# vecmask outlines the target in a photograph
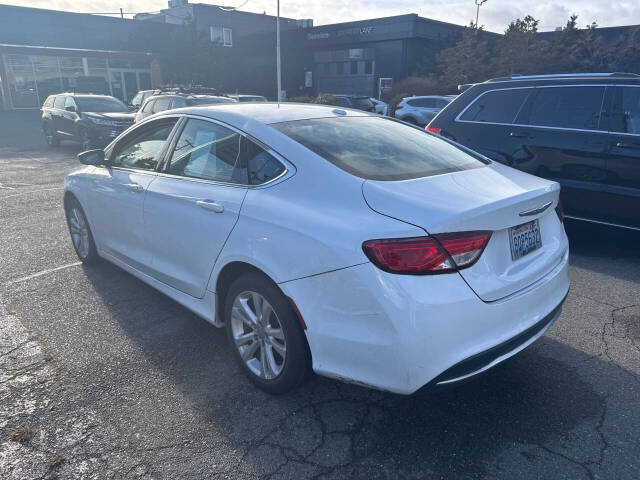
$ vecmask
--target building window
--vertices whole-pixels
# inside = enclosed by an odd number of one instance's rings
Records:
[[[367,60],[366,62],[365,60],[365,74],[373,74],[373,63],[371,60]]]
[[[331,64],[329,63],[324,63],[323,66],[323,70],[324,74],[329,75],[331,70],[330,68]]]
[[[221,44],[226,47],[230,47],[233,45],[232,36],[232,30],[233,29],[219,26],[211,26],[210,29],[211,42]]]
[[[358,73],[358,62],[354,61],[350,62],[350,73],[353,75],[357,75]]]
[[[336,74],[339,75],[343,75],[344,73],[344,62],[337,62],[337,69]]]

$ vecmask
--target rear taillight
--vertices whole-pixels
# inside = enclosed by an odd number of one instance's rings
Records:
[[[403,109],[403,105],[400,103],[398,103],[395,108],[397,110],[401,109],[402,107]]]
[[[564,213],[563,209],[562,202],[559,198],[558,201],[558,202],[555,208],[555,210],[559,219],[561,223],[563,223],[564,217]]]
[[[427,237],[420,237],[393,239],[371,240],[363,243],[363,251],[372,262],[379,268],[387,272],[420,275],[446,273],[455,271],[472,266],[481,256],[492,234],[488,231],[475,231],[473,232],[464,232],[440,234]]]
[[[427,125],[425,129],[427,131],[436,134],[440,135],[441,130],[440,128]]]

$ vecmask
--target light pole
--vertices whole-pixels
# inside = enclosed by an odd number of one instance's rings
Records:
[[[281,101],[281,69],[280,46],[280,2],[281,1],[277,0],[277,18],[276,31],[277,38],[276,43],[276,47],[277,79],[277,96],[278,108]]]
[[[479,19],[479,10],[481,5],[487,1],[488,0],[475,0],[475,4],[477,5],[476,24],[475,22],[476,29],[477,31],[479,27],[478,23]]]

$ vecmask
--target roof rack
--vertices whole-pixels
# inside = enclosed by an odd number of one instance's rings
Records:
[[[514,74],[510,76],[493,78],[486,81],[486,83],[491,82],[498,82],[512,80],[541,79],[550,78],[572,78],[579,77],[583,78],[598,77],[623,78],[640,78],[640,75],[634,73],[618,72],[608,72],[606,73],[568,73],[552,74],[526,75]]]
[[[162,86],[154,90],[155,95],[161,94],[165,94],[208,95],[220,95],[216,89],[212,87],[207,87],[199,85],[195,85],[191,86]]]

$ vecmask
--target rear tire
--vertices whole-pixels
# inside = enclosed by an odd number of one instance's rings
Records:
[[[292,390],[302,384],[310,370],[311,360],[306,338],[299,320],[288,300],[275,283],[265,276],[258,273],[248,273],[239,277],[230,285],[225,301],[224,316],[229,344],[234,356],[251,382],[264,391],[271,394],[283,394]]]
[[[88,265],[96,263],[100,258],[98,254],[90,227],[86,216],[78,200],[74,196],[65,204],[65,211],[68,226],[74,248],[78,257],[83,263]]]

